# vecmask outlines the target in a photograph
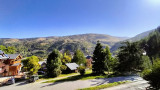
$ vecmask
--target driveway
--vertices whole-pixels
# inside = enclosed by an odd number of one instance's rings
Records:
[[[78,89],[83,88],[94,86],[105,84],[119,81],[123,81],[127,80],[134,81],[144,81],[141,77],[137,76],[129,76],[125,77],[116,77],[112,78],[100,79],[84,80],[71,81],[65,82],[48,83],[42,83],[38,82],[32,83],[26,83],[25,81],[16,83],[17,84],[6,86],[0,87],[0,90],[74,90]]]

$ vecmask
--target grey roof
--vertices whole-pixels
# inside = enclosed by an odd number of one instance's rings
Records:
[[[10,59],[14,59],[18,56],[20,55],[18,54],[7,54],[9,58]]]
[[[21,64],[22,63],[18,63],[11,65],[12,66],[17,66]]]
[[[68,63],[66,64],[69,69],[71,70],[75,70],[80,66],[75,63]]]
[[[44,63],[46,63],[46,61],[39,61],[38,63],[41,65]]]
[[[0,54],[0,59],[7,60],[9,57],[5,54]]]

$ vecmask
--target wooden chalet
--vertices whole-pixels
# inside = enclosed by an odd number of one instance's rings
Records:
[[[22,66],[21,62],[22,56],[19,54],[4,54],[0,49],[0,76],[15,76],[20,74],[21,68]]]

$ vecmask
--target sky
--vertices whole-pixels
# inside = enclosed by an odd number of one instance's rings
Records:
[[[160,0],[0,0],[0,38],[29,38],[36,37],[59,36],[63,36],[79,34],[93,33],[102,34],[106,34],[114,36],[123,37],[132,37],[140,33],[157,28],[160,24]]]

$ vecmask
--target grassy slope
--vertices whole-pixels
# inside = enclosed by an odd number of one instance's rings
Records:
[[[95,79],[102,78],[108,78],[109,76],[108,75],[98,76],[94,76],[91,74],[91,70],[85,72],[87,73],[83,76],[79,75],[77,75],[70,77],[65,78],[56,80],[50,80],[42,83],[48,83],[61,82],[68,81],[81,80]]]

